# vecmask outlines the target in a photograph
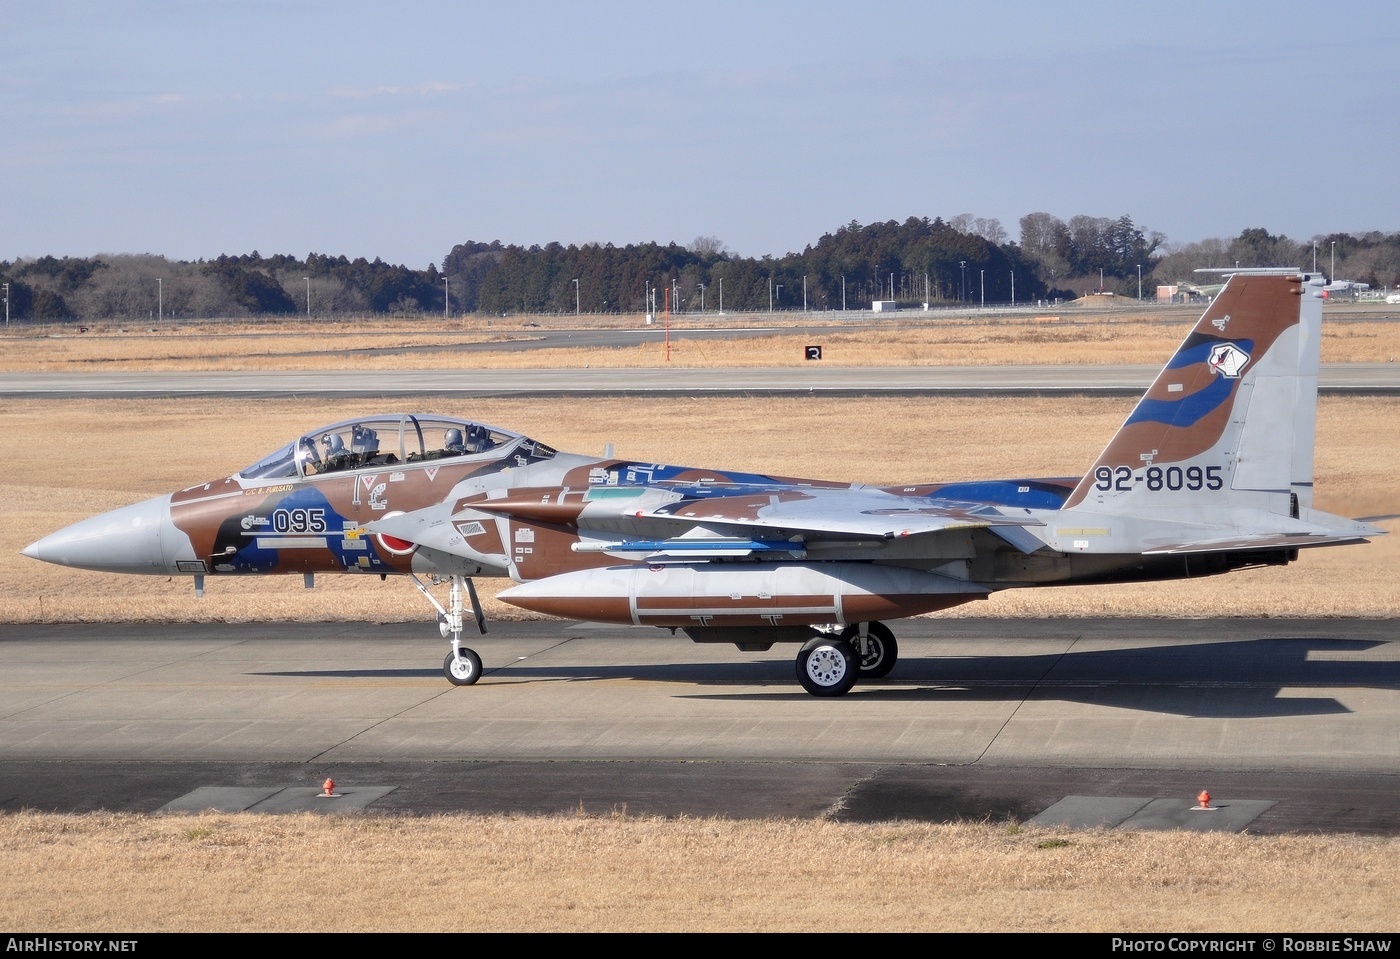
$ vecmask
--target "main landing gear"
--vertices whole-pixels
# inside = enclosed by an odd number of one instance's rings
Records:
[[[893,633],[881,622],[848,625],[839,635],[820,636],[802,645],[796,659],[797,677],[805,690],[814,696],[834,697],[846,694],[860,678],[882,678],[892,670],[898,658],[897,644]]]
[[[438,611],[439,627],[443,636],[451,639],[451,650],[444,661],[443,672],[448,681],[457,686],[473,685],[480,678],[483,668],[481,658],[474,650],[462,645],[464,603],[463,593],[469,598],[479,633],[483,635],[487,632],[483,613],[472,580],[459,574],[450,576],[449,603],[446,609],[416,575],[410,574],[416,587]]]

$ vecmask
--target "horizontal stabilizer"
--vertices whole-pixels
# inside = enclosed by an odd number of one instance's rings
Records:
[[[1179,554],[1238,551],[1289,549],[1298,549],[1318,546],[1356,544],[1368,542],[1364,536],[1351,533],[1281,534],[1247,535],[1154,547],[1144,551],[1144,555]]]

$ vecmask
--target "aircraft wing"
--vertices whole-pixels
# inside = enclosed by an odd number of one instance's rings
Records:
[[[978,528],[1007,529],[1007,539],[1029,552],[1041,544],[1032,537],[1012,538],[1020,527],[1044,525],[1023,509],[1012,515],[978,503],[896,496],[875,488],[785,487],[756,491],[751,488],[712,490],[700,495],[636,502],[605,496],[602,503],[623,504],[617,508],[583,508],[576,519],[581,539],[574,551],[644,553],[651,559],[687,559],[796,554],[823,543],[846,544],[936,535]]]
[[[687,500],[655,510],[648,519],[660,526],[689,527],[694,525],[740,527],[759,535],[800,535],[806,538],[872,538],[889,539],[961,529],[1006,526],[1044,525],[1023,509],[1018,517],[978,503],[895,496],[873,488],[808,488],[756,494],[740,494]]]
[[[1044,525],[1024,509],[999,509],[980,503],[894,495],[875,487],[817,487],[813,486],[729,484],[678,489],[658,484],[623,487],[592,487],[584,489],[515,488],[369,522],[367,531],[462,556],[466,547],[460,531],[463,522],[492,515],[520,523],[572,528],[578,537],[574,552],[637,553],[652,559],[701,559],[796,555],[823,544],[851,545],[988,528],[1027,553],[1043,545],[1023,527]]]

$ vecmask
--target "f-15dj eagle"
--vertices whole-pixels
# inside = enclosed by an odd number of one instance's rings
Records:
[[[304,573],[404,574],[436,605],[443,634],[452,640],[443,672],[456,685],[474,684],[483,672],[479,656],[461,643],[466,593],[481,631],[486,630],[471,576],[508,577],[514,581],[498,598],[528,610],[578,620],[679,629],[698,642],[730,642],[744,650],[766,650],[779,641],[800,643],[795,672],[814,696],[842,696],[861,677],[884,677],[896,663],[897,641],[883,621],[946,609],[1008,588],[1177,579],[1291,562],[1302,548],[1363,542],[1380,528],[1311,509],[1323,277],[1280,270],[1234,273],[1087,474],[1081,478],[1018,479],[880,487],[569,455],[506,429],[428,415],[369,416],[313,430],[232,476],[86,519],[26,547],[24,555],[61,565],[111,572],[191,575],[199,592],[205,576]],[[450,582],[448,605],[437,602],[422,578]]]

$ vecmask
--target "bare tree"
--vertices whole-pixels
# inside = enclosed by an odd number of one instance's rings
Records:
[[[719,257],[725,253],[725,245],[718,237],[703,235],[695,238],[690,245],[690,250],[700,256],[706,258]]]

